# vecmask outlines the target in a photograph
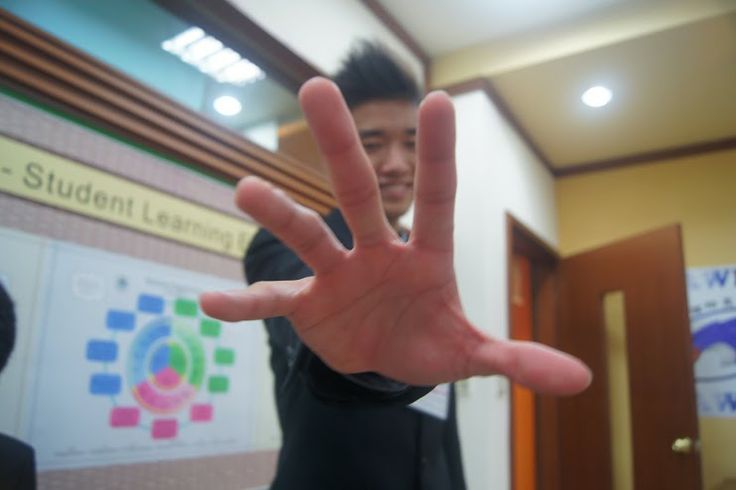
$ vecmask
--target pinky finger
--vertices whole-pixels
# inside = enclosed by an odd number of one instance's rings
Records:
[[[290,315],[296,307],[298,300],[298,293],[313,279],[310,277],[293,281],[258,282],[242,290],[203,293],[200,297],[200,304],[205,313],[220,320],[231,322],[262,319]]]

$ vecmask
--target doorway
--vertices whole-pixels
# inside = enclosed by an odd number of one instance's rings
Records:
[[[514,446],[520,444],[532,444],[536,471],[534,490],[572,490],[593,488],[607,490],[697,490],[701,488],[700,459],[697,449],[698,433],[680,227],[673,225],[564,259],[508,214],[509,263],[514,264],[514,255],[528,258],[531,287],[532,333],[534,340],[557,347],[583,359],[594,372],[594,383],[583,394],[563,399],[534,396],[534,438],[512,440],[512,467],[524,453]],[[523,398],[517,398],[512,390],[512,420],[524,416],[518,409]],[[513,294],[514,267],[509,267],[510,306],[513,320]],[[513,489],[523,490],[515,479]],[[512,326],[512,337],[520,331]]]

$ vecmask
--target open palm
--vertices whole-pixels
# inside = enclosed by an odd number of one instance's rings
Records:
[[[579,360],[540,344],[489,338],[466,319],[459,300],[453,265],[453,220],[455,193],[454,114],[451,102],[444,93],[431,93],[419,108],[415,217],[409,243],[402,243],[387,222],[382,207],[376,177],[361,146],[352,118],[336,86],[325,79],[312,79],[301,88],[300,101],[314,135],[327,162],[338,203],[354,237],[355,248],[346,251],[316,213],[293,202],[284,193],[258,178],[247,177],[238,184],[236,204],[290,247],[314,272],[315,276],[293,281],[258,282],[243,291],[204,294],[201,299],[204,310],[215,317],[231,321],[287,316],[303,342],[329,366],[340,373],[376,372],[412,385],[431,385],[478,375],[502,374],[537,391],[561,394],[577,393],[590,383],[590,372]]]

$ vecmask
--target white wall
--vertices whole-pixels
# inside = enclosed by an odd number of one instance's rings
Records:
[[[328,75],[336,72],[349,49],[356,40],[369,40],[380,41],[413,70],[417,79],[423,82],[424,78],[423,70],[420,60],[366,7],[358,0],[301,0],[297,2],[286,0],[228,0],[273,36],[301,57]]]
[[[508,337],[506,238],[505,213],[509,212],[554,247],[557,243],[553,179],[493,105],[483,92],[477,91],[454,97],[457,116],[457,136],[458,192],[455,217],[455,264],[463,306],[470,320],[483,330],[496,337]],[[460,390],[458,410],[466,476],[469,490],[510,489],[509,460],[509,388],[505,378],[473,378]]]

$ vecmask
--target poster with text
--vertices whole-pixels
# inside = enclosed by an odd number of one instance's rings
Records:
[[[692,332],[694,365],[699,416],[704,417],[736,417],[736,265],[725,265],[716,267],[698,268],[689,268],[687,272],[689,306]]]

